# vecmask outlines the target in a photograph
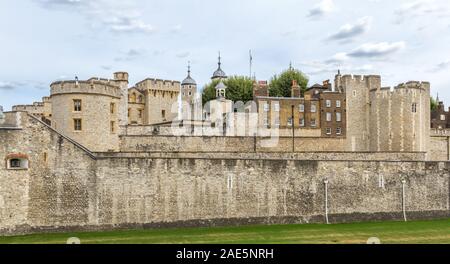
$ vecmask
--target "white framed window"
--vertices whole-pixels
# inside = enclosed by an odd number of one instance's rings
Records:
[[[300,104],[299,107],[299,112],[302,112],[302,114],[305,110],[304,104]]]
[[[342,130],[339,126],[337,129],[336,127],[336,133],[337,135],[341,135],[342,134]]]
[[[266,128],[269,124],[269,121],[267,117],[263,119],[263,123],[265,127],[266,125]]]
[[[327,135],[331,135],[331,128],[326,128],[326,133]]]
[[[312,119],[311,120],[311,127],[316,127],[317,123],[316,125],[316,119],[314,118]]]
[[[336,115],[336,120],[337,122],[341,122],[341,113],[337,112]]]
[[[280,124],[280,119],[279,118],[275,118],[274,123],[275,126],[279,126]]]
[[[293,122],[291,121],[293,121],[291,117],[290,116],[287,120],[287,126],[292,127],[293,123],[292,125]]]
[[[300,118],[299,121],[300,126],[303,127],[305,126],[305,119],[304,118]]]
[[[265,112],[269,112],[270,108],[269,109],[269,104],[268,103],[264,103],[263,108]]]
[[[280,111],[280,107],[279,102],[274,102],[273,104],[274,110],[275,112],[279,112]]]
[[[331,100],[326,100],[326,107],[329,108],[331,107]]]
[[[336,108],[340,108],[341,106],[341,101],[340,100],[336,100]]]
[[[328,112],[326,114],[326,120],[327,122],[331,122],[332,120],[332,114]]]
[[[312,104],[311,107],[311,112],[314,113],[317,111],[317,108],[315,104]]]
[[[441,121],[445,121],[446,120],[446,116],[444,115],[440,115],[440,119]]]

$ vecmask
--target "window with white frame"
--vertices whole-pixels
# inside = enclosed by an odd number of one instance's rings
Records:
[[[311,112],[314,113],[317,111],[317,108],[315,104],[312,104],[311,107]]]
[[[290,116],[287,120],[287,126],[291,127],[292,125],[292,119]]]
[[[326,120],[327,122],[331,122],[332,120],[332,114],[328,112],[326,114]]]
[[[304,118],[300,118],[299,121],[300,126],[303,127],[305,126],[305,119]]]
[[[326,107],[329,108],[331,107],[331,100],[326,100]]]
[[[305,111],[304,104],[300,104],[299,107],[299,112],[304,112]]]
[[[279,126],[280,124],[280,119],[279,118],[275,118],[274,123],[275,126]]]
[[[263,107],[265,112],[269,112],[270,108],[269,110],[269,104],[265,102]]]
[[[336,120],[337,122],[341,122],[341,113],[337,112],[336,115]]]
[[[273,104],[274,110],[275,112],[279,112],[280,111],[280,107],[279,102],[274,102]]]
[[[341,135],[342,134],[342,130],[339,126],[337,129],[336,127],[336,133],[337,135]]]
[[[316,127],[317,123],[316,125],[316,119],[314,118],[312,119],[311,120],[311,127]]]
[[[341,106],[341,102],[342,101],[338,100],[336,102],[336,108],[340,108]]]
[[[440,115],[440,119],[441,121],[445,121],[446,120],[446,116],[444,115]]]
[[[331,135],[331,128],[326,128],[326,133],[327,135]]]
[[[266,127],[269,125],[269,121],[267,117],[266,116],[263,120],[264,127],[265,125]]]

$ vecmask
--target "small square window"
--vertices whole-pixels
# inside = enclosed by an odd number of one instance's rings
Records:
[[[311,119],[311,127],[316,127],[316,119]]]
[[[342,130],[339,126],[337,129],[336,127],[336,133],[337,135],[341,135],[342,134]]]
[[[331,128],[326,128],[326,133],[327,135],[331,135]]]
[[[444,115],[440,115],[440,119],[441,121],[445,121],[446,120],[446,116]]]

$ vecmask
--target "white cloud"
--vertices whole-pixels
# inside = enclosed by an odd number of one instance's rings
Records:
[[[315,18],[321,17],[333,11],[334,5],[334,4],[333,0],[323,0],[313,8],[310,11],[309,9],[308,17]]]
[[[99,23],[101,27],[104,27],[114,32],[130,33],[135,32],[148,33],[152,33],[156,30],[152,25],[145,22],[138,8],[134,6],[132,2],[112,0],[91,0],[87,1],[77,0],[33,0],[38,3],[43,7],[50,9],[63,9],[71,12],[76,11],[80,13],[90,20],[93,20],[94,24]]]
[[[372,17],[363,17],[358,20],[355,24],[346,24],[339,29],[336,33],[331,35],[328,39],[332,40],[336,40],[343,41],[350,40],[365,33],[370,29],[372,22]]]
[[[402,41],[398,42],[396,42],[390,43],[386,42],[374,43],[370,43],[364,44],[360,46],[348,53],[346,55],[350,57],[364,57],[368,58],[381,57],[392,54],[401,50],[405,48],[406,47],[406,43]]]
[[[433,19],[445,17],[450,17],[450,10],[448,6],[448,0],[416,0],[418,1],[408,2],[403,4],[397,9],[393,12],[396,16],[395,23],[402,23],[406,20],[416,18],[414,17],[428,16]]]

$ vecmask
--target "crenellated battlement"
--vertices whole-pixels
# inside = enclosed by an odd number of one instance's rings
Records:
[[[379,89],[373,88],[369,91],[371,92],[375,92],[390,93],[394,94],[397,93],[408,93],[414,91],[421,90],[426,91],[430,91],[430,83],[428,82],[410,81],[406,83],[402,83],[396,86],[392,87],[386,86],[388,87],[382,87],[378,90]]]
[[[109,96],[119,98],[121,97],[121,90],[119,86],[115,82],[110,80],[92,78],[86,81],[61,81],[55,82],[50,85],[51,89],[51,96],[62,94],[68,94],[73,93],[80,94],[96,94]]]
[[[381,83],[381,76],[379,75],[344,75],[341,77],[343,82],[363,83],[365,82],[372,81],[380,81]]]
[[[181,85],[180,81],[166,80],[150,78],[148,78],[136,84],[136,88],[140,90],[144,90],[149,89],[154,90],[175,91],[180,91]]]

